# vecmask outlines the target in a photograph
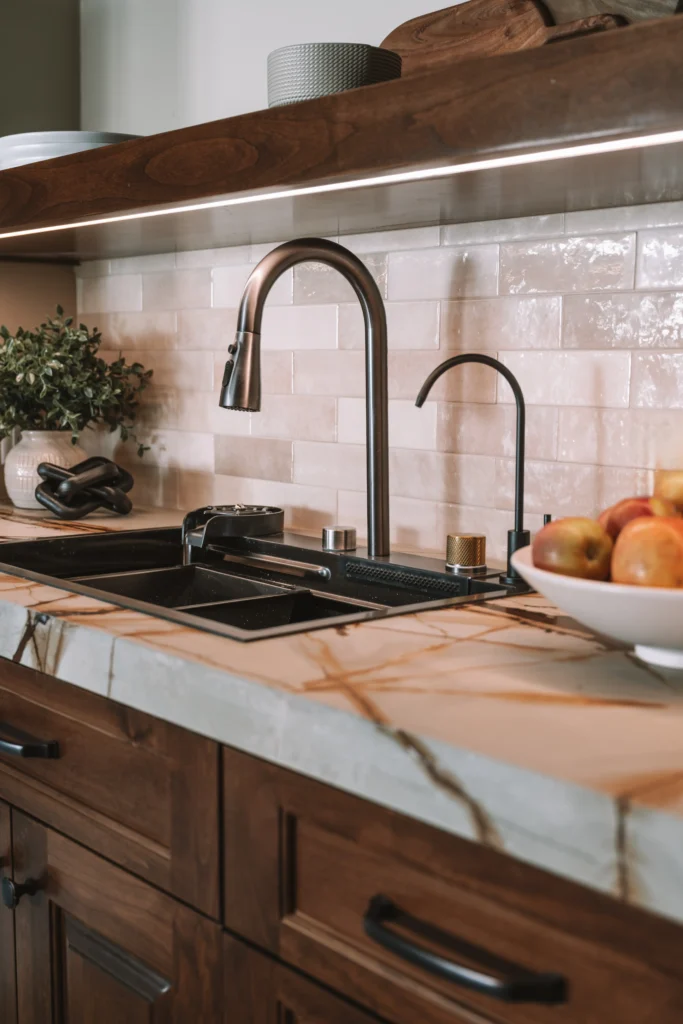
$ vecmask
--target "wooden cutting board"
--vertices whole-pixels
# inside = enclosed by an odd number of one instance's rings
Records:
[[[381,45],[400,54],[403,60],[403,76],[439,66],[473,58],[499,55],[544,45],[550,42],[592,32],[615,28],[628,23],[624,17],[602,14],[555,26],[551,13],[541,0],[469,0],[469,2],[421,16],[404,23],[390,33]]]
[[[644,20],[667,16],[683,11],[683,3],[678,0],[544,0],[557,24],[601,13],[621,14],[631,21]]]

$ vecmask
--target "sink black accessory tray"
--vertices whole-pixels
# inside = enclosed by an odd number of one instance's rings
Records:
[[[80,519],[101,508],[124,516],[132,510],[132,502],[127,496],[134,483],[132,474],[105,457],[96,456],[87,459],[68,469],[48,463],[39,464],[37,471],[43,482],[36,488],[35,497],[42,505],[60,519],[71,520]]]
[[[224,538],[269,536],[282,533],[284,529],[284,511],[280,508],[268,506],[234,504],[221,506],[207,506],[188,513],[183,522],[183,543],[191,547],[204,548],[207,544]]]

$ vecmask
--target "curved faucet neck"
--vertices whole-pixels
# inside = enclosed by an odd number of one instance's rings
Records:
[[[352,252],[340,245],[323,239],[302,238],[280,245],[262,259],[250,276],[239,308],[236,342],[230,351],[235,357],[226,366],[221,403],[224,407],[260,410],[260,339],[264,306],[271,289],[282,274],[299,263],[311,261],[325,264],[338,271],[351,284],[363,310],[365,330],[368,553],[372,557],[388,556],[390,552],[388,453],[388,370],[386,313],[383,300],[376,282],[366,267]]]

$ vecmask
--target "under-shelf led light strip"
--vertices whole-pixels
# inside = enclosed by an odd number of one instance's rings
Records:
[[[648,135],[602,141],[537,151],[533,153],[513,154],[498,157],[424,169],[391,173],[325,184],[289,188],[249,195],[193,203],[161,209],[135,211],[130,213],[70,222],[63,224],[0,233],[0,240],[32,236],[55,232],[149,219],[193,212],[235,207],[281,199],[289,199],[357,189],[450,177],[474,172],[577,158],[586,156],[650,148],[683,142],[683,129]]]

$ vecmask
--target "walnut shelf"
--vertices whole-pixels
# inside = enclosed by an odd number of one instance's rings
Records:
[[[129,142],[117,146],[0,173],[0,258],[81,260],[277,240],[304,234],[328,235],[448,222],[481,220],[683,199],[683,61],[683,18],[670,18],[496,58],[483,59],[289,107],[262,111]],[[633,148],[576,154],[577,147],[629,141]],[[436,170],[438,176],[412,180],[376,179]],[[653,145],[648,135],[679,132],[682,138]],[[232,205],[190,210],[186,206],[227,201]],[[539,154],[566,147],[565,156],[539,159]],[[87,223],[122,215],[132,219],[110,223]],[[500,167],[510,155],[528,161]],[[36,234],[15,234],[49,228]]]

